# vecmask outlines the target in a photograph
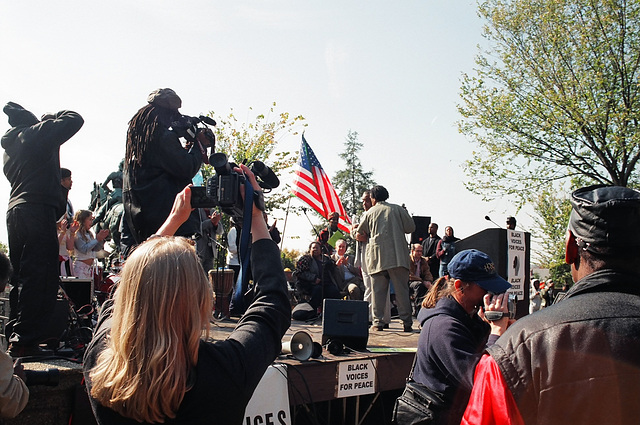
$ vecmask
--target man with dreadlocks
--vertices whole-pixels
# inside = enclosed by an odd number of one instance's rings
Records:
[[[148,98],[148,104],[139,110],[130,121],[128,129],[124,173],[123,198],[124,208],[123,233],[122,239],[123,253],[126,255],[131,247],[142,242],[155,232],[169,215],[176,195],[191,182],[206,157],[206,148],[210,146],[210,141],[205,137],[198,137],[188,150],[181,143],[178,135],[170,127],[183,116],[177,111],[181,106],[181,100],[172,89],[164,88],[153,91]],[[181,236],[190,236],[198,232],[199,222],[197,214],[191,216],[179,229],[175,234]]]

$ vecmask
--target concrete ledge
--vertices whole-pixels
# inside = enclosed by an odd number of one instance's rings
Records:
[[[58,368],[60,373],[58,385],[54,387],[41,385],[29,386],[30,394],[28,403],[24,410],[14,419],[5,419],[3,423],[7,425],[69,425],[69,420],[76,404],[75,400],[78,389],[82,381],[82,368],[80,364],[61,359],[53,359],[40,362],[23,363],[24,368],[28,370],[43,371],[47,369]],[[89,406],[86,399],[85,407]]]

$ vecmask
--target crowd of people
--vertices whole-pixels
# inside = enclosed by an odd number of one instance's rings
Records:
[[[381,331],[388,328],[392,317],[397,317],[402,321],[405,332],[413,332],[413,317],[417,317],[426,293],[438,277],[448,275],[446,266],[456,252],[456,239],[451,226],[447,226],[443,239],[438,234],[438,224],[430,223],[427,237],[420,243],[412,244],[409,250],[405,236],[415,231],[415,223],[404,207],[386,202],[389,194],[383,186],[377,185],[362,194],[363,214],[359,223],[352,227],[350,236],[338,228],[339,215],[335,212],[328,214],[328,226],[319,232],[317,240],[309,245],[309,249],[297,262],[293,276],[297,292],[312,307],[307,311],[320,313],[322,300],[326,298],[342,298],[352,300],[363,300],[369,303],[370,309],[369,319],[372,331]],[[315,313],[300,318],[316,318]]]
[[[442,239],[434,222],[421,243],[409,245],[405,236],[417,228],[405,207],[388,202],[388,189],[377,184],[362,195],[364,213],[348,233],[338,229],[338,213],[328,215],[329,224],[297,262],[294,276],[296,289],[314,313],[320,311],[325,297],[368,301],[371,333],[386,331],[396,313],[404,332],[413,332],[414,317],[421,327],[409,380],[428,390],[431,423],[441,424],[636,423],[639,416],[640,370],[640,192],[625,187],[593,186],[574,191],[565,249],[574,284],[555,295],[552,282],[531,281],[531,314],[516,321],[509,313],[509,283],[497,273],[494,263],[485,253],[472,249],[459,250],[452,226],[446,226]],[[227,261],[239,286],[250,272],[253,294],[240,307],[238,324],[224,342],[208,339],[213,293],[205,272],[215,261],[217,236],[225,234],[218,211],[192,207],[190,182],[216,143],[212,133],[199,132],[184,146],[175,129],[182,101],[171,88],[153,91],[128,125],[126,154],[122,170],[123,218],[121,222],[124,267],[112,297],[103,303],[92,340],[85,351],[83,369],[92,410],[99,424],[174,423],[205,423],[213,410],[219,423],[242,423],[245,408],[266,369],[280,353],[281,340],[290,325],[292,311],[278,244],[280,237],[275,222],[269,227],[260,186],[253,172],[244,164],[234,170],[247,178],[239,191],[248,198],[245,220],[235,217],[227,234]],[[74,210],[67,197],[72,185],[71,171],[60,167],[59,147],[81,129],[83,121],[78,113],[65,110],[39,118],[11,101],[4,108],[12,128],[3,136],[4,172],[12,187],[7,215],[10,261],[0,254],[0,284],[12,283],[10,321],[7,325],[8,351],[0,354],[0,416],[15,416],[24,408],[29,394],[19,357],[44,355],[42,321],[52,314],[60,276],[93,277],[92,268],[110,231],[91,231],[95,216],[90,210]],[[509,229],[515,229],[515,219],[506,221]]]
[[[124,216],[121,222],[123,254],[127,259],[113,297],[105,302],[92,343],[86,349],[84,361],[86,380],[98,423],[151,423],[186,420],[201,424],[208,417],[213,399],[226,411],[220,417],[224,423],[239,423],[252,393],[265,370],[280,352],[280,341],[290,323],[290,305],[278,247],[279,233],[274,223],[268,228],[259,184],[250,169],[243,165],[234,171],[245,176],[257,199],[249,213],[252,253],[250,261],[253,278],[253,303],[248,305],[235,330],[226,341],[207,342],[206,332],[212,312],[212,292],[203,269],[211,266],[215,237],[223,231],[217,211],[191,208],[190,184],[214,139],[212,132],[202,132],[185,148],[172,128],[179,119],[180,98],[170,89],[159,89],[150,94],[146,105],[131,119],[127,139],[127,153],[120,171],[107,179],[124,202]],[[10,258],[5,265],[0,257],[0,277],[11,277],[11,321],[6,325],[9,348],[0,361],[0,416],[16,416],[27,402],[28,394],[19,358],[40,358],[54,353],[42,345],[47,336],[45,323],[51,317],[62,277],[92,278],[95,259],[103,249],[109,230],[92,231],[95,216],[91,210],[74,210],[67,197],[72,185],[71,171],[60,167],[60,145],[70,139],[84,124],[79,114],[66,110],[40,117],[11,101],[4,108],[12,128],[2,137],[5,174],[12,187],[7,218]],[[234,383],[236,390],[216,385],[220,380]],[[175,164],[182,158],[183,168]]]

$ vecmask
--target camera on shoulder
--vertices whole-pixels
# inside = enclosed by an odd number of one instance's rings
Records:
[[[209,117],[201,115],[198,117],[193,117],[185,115],[181,115],[180,118],[171,123],[171,130],[176,133],[177,136],[183,138],[192,144],[197,140],[206,140],[205,145],[210,147],[215,151],[215,135],[208,125],[216,127],[216,121]]]

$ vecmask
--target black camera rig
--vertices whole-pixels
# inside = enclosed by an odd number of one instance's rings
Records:
[[[191,188],[191,207],[196,208],[205,208],[220,207],[222,211],[236,218],[242,217],[244,204],[240,192],[240,184],[245,184],[245,176],[233,170],[238,165],[229,162],[225,153],[213,153],[209,158],[209,163],[215,168],[215,174],[207,180],[206,185],[199,187],[195,186]],[[250,163],[250,169],[254,173],[261,188],[266,192],[279,186],[279,179],[271,169],[262,162],[257,160]],[[258,192],[254,199],[256,206],[264,212],[265,207],[262,192]]]
[[[179,119],[171,123],[171,129],[180,137],[186,139],[188,143],[193,144],[197,139],[198,135],[202,133],[208,140],[213,152],[215,149],[215,136],[212,130],[207,126],[216,126],[216,121],[209,117],[201,115],[198,117],[183,115]]]

